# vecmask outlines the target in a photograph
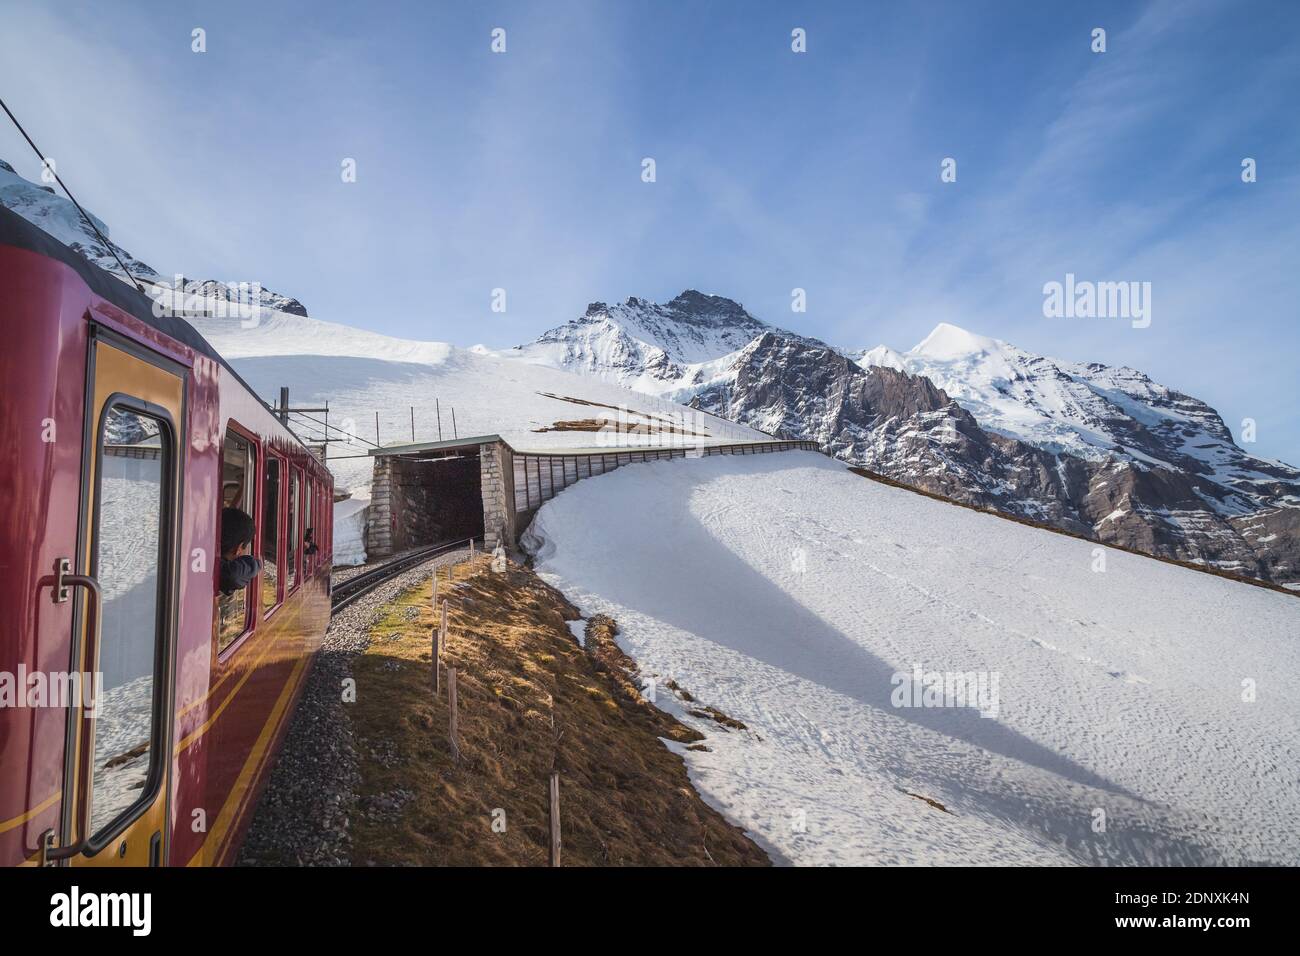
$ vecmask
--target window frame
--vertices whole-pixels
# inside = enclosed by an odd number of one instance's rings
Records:
[[[303,513],[301,545],[303,549],[304,577],[311,577],[316,568],[315,556],[307,554],[307,548],[305,536],[308,529],[312,529],[314,542],[314,524],[316,509],[316,482],[310,473],[304,470],[304,484],[305,492],[304,497],[306,505]]]
[[[224,455],[227,437],[231,431],[249,443],[251,448],[250,466],[254,471],[252,487],[256,500],[253,504],[251,514],[255,522],[254,540],[260,544],[260,534],[262,491],[258,470],[262,454],[262,444],[254,433],[233,419],[228,419],[219,444],[217,517],[215,550],[216,561],[214,585],[218,584],[221,558],[221,513],[224,508],[224,485],[221,478],[225,460]],[[256,595],[252,601],[246,597],[244,629],[223,649],[220,645],[220,630],[219,615],[216,611],[222,596],[218,585],[214,591],[214,646],[218,664],[223,664],[240,649],[257,630],[260,608],[260,573],[245,587],[245,591]],[[259,587],[254,589],[255,581]]]
[[[178,519],[176,493],[179,478],[176,465],[179,456],[178,431],[168,409],[117,390],[107,395],[99,410],[95,442],[95,476],[92,507],[93,518],[89,550],[91,576],[99,580],[100,560],[104,440],[109,411],[117,406],[154,420],[160,425],[161,471],[159,520],[158,595],[155,612],[154,684],[151,714],[150,763],[144,786],[136,799],[96,831],[86,835],[85,855],[91,858],[104,849],[156,802],[170,757],[166,738],[170,730],[167,709],[173,638],[171,624],[175,607],[176,562],[167,558],[175,552],[175,534]],[[98,714],[90,722],[90,732],[80,740],[82,766],[78,788],[87,828],[92,818],[95,774],[94,751]],[[97,668],[102,646],[93,646],[94,663]],[[102,605],[94,613],[103,614]]]
[[[320,564],[325,567],[328,574],[328,564],[330,556],[329,545],[329,531],[332,527],[332,503],[329,499],[329,488],[323,477],[320,486],[321,502],[317,533],[321,540],[319,545]],[[320,522],[324,523],[322,528]]]
[[[292,543],[292,550],[286,552],[286,557],[291,557],[289,572],[291,576],[291,584],[286,582],[285,596],[296,592],[302,585],[302,548],[301,544],[302,508],[302,467],[290,463],[289,495],[286,501],[286,543]],[[289,528],[291,522],[295,527]]]
[[[258,572],[259,616],[261,620],[267,620],[282,607],[287,594],[283,571],[285,541],[280,535],[280,530],[284,523],[287,506],[285,499],[285,474],[288,464],[285,456],[268,448],[264,452],[262,481],[259,485],[259,508],[257,534],[258,557],[264,567]],[[276,537],[277,551],[276,601],[268,608],[261,603],[262,586],[266,571],[264,540],[266,531],[264,527],[265,509],[265,479],[269,469],[267,464],[272,458],[276,461],[279,472],[274,533]]]

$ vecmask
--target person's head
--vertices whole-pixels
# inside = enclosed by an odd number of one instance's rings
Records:
[[[237,508],[227,507],[222,510],[221,527],[221,549],[223,558],[234,558],[254,539],[254,522],[248,514]]]

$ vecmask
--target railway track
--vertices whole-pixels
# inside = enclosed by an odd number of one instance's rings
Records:
[[[444,542],[414,551],[355,576],[333,588],[331,596],[332,613],[336,613],[349,605],[374,588],[400,573],[441,554],[467,546],[471,542],[481,542],[481,537]]]

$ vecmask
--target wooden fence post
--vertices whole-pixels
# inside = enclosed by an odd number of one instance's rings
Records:
[[[447,602],[445,599],[441,605],[439,629],[439,651],[445,648],[447,639],[448,619],[448,607]]]
[[[445,610],[444,613],[444,625],[431,628],[431,641],[432,689],[435,702],[440,692],[440,659],[445,630]]]
[[[552,772],[549,781],[550,827],[550,866],[555,867],[561,866],[561,835],[559,797],[559,772]]]
[[[457,686],[457,667],[448,667],[449,707],[449,738],[451,755],[453,762],[458,762],[460,754],[458,738],[458,709]]]

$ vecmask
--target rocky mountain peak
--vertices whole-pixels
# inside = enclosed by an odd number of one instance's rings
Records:
[[[757,322],[744,308],[741,304],[722,296],[706,294],[693,289],[687,289],[667,303],[667,307],[679,312],[696,316],[706,316],[716,319],[744,319],[753,322]]]

